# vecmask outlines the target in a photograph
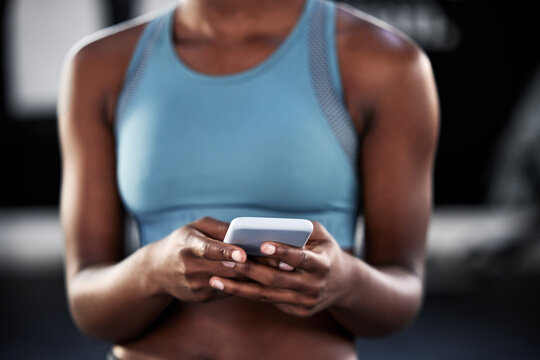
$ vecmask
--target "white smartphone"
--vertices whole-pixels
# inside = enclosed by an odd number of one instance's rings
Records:
[[[248,255],[263,256],[260,251],[260,247],[264,241],[269,241],[278,242],[297,247],[302,248],[306,243],[313,230],[313,225],[311,221],[303,219],[287,218],[244,217],[239,217],[232,220],[223,242],[237,245],[243,248]]]

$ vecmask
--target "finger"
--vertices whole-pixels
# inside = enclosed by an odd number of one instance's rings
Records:
[[[328,243],[328,239],[332,239],[332,235],[328,231],[322,224],[316,221],[311,221],[313,225],[313,230],[304,248],[313,251],[317,253],[321,253],[321,247]]]
[[[203,217],[189,224],[209,237],[218,240],[223,241],[224,238],[229,226],[229,223],[210,217]]]
[[[290,272],[295,270],[295,268],[288,264],[280,261],[278,265],[278,268],[281,270]]]
[[[214,288],[225,292],[229,294],[259,301],[274,303],[283,303],[301,306],[309,306],[313,303],[313,299],[290,290],[284,289],[277,289],[269,288],[257,283],[249,283],[237,281],[230,279],[213,276],[209,281],[210,285]]]
[[[285,271],[294,271],[294,267],[290,266],[290,265],[273,258],[265,256],[266,257],[253,257],[253,260],[261,264],[262,264]]]
[[[314,240],[325,239],[331,236],[327,229],[319,222],[315,221],[311,221],[313,225],[313,230],[310,239]]]
[[[223,243],[222,241],[215,240],[208,237],[196,229],[192,229],[189,234],[187,240],[188,245],[194,255],[205,259],[218,261],[221,260],[225,260],[239,262],[245,262],[247,258],[245,251],[241,247],[230,244]]]
[[[287,304],[281,304],[277,303],[275,304],[274,304],[277,308],[286,313],[295,316],[305,318],[312,316],[315,312],[315,307],[313,306],[299,306]]]
[[[295,268],[301,269],[310,272],[315,272],[322,269],[322,265],[320,261],[320,255],[312,251],[295,247],[280,243],[272,242],[264,242],[261,246],[261,252],[270,257],[278,260]]]
[[[278,268],[280,263],[280,261],[276,259],[266,256],[252,256],[251,258],[252,260],[257,262],[274,268]]]
[[[268,287],[283,289],[287,289],[304,292],[309,290],[308,285],[309,281],[305,281],[309,274],[301,273],[286,272],[248,259],[245,263],[239,264],[233,264],[237,273],[243,275]]]
[[[244,275],[237,272],[233,267],[224,265],[225,261],[215,261],[197,257],[192,255],[191,259],[187,259],[185,274],[186,278],[196,281],[208,287],[208,281],[211,276],[217,276],[237,279],[238,280],[245,280],[252,281]],[[237,264],[233,262],[228,262],[232,264]]]

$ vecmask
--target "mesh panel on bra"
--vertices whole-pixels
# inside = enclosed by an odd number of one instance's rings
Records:
[[[310,20],[310,26],[308,39],[309,43],[309,66],[313,88],[322,109],[333,131],[341,145],[345,151],[352,165],[356,164],[357,144],[358,140],[356,131],[348,114],[348,112],[340,98],[332,82],[330,64],[328,57],[329,52],[326,34],[326,28],[327,24],[334,24],[334,21],[328,22],[329,12],[322,0],[317,2],[312,18]]]

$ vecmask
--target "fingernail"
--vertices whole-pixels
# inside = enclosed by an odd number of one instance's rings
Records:
[[[282,262],[280,262],[279,265],[278,265],[281,270],[290,271],[295,270],[293,269],[295,268],[290,265],[286,263]]]
[[[271,255],[275,253],[276,249],[274,245],[270,244],[263,244],[262,249],[261,249],[264,254]]]
[[[230,268],[234,268],[236,263],[235,262],[227,261],[222,261],[222,263],[225,267]]]
[[[234,250],[231,255],[232,259],[236,261],[237,262],[241,262],[242,260],[242,255],[240,251],[236,250]]]
[[[224,286],[222,282],[216,279],[212,279],[210,282],[210,285],[214,288],[218,289],[219,290],[223,290],[224,288]]]

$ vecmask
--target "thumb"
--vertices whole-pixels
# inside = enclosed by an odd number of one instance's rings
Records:
[[[191,223],[192,226],[207,236],[211,238],[216,240],[223,241],[224,238],[229,226],[229,223],[210,217],[203,217]]]

